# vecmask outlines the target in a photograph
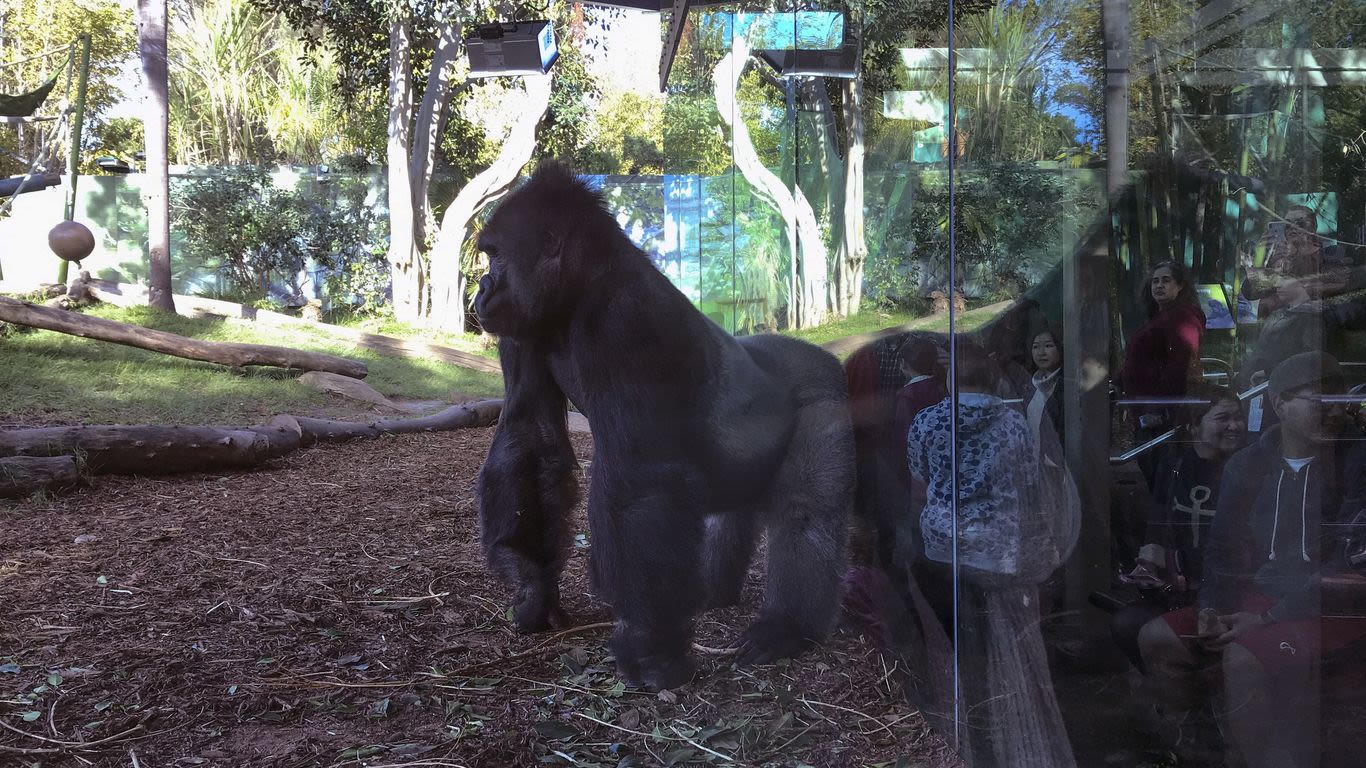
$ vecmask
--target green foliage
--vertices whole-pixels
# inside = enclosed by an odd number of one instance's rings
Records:
[[[1005,162],[977,168],[956,175],[954,231],[958,274],[971,293],[989,299],[1017,296],[1037,281],[1056,259],[1058,242],[1069,242],[1078,223],[1091,217],[1095,203],[1079,179],[1067,173],[1042,170],[1029,163]],[[949,230],[947,174],[939,171],[924,171],[914,177],[904,199],[908,201],[888,228],[886,239],[870,257],[865,277],[870,297],[886,306],[904,305],[921,298],[921,289],[946,289]]]
[[[713,68],[723,55],[719,30],[708,30],[707,25],[695,24],[690,26],[681,39],[667,88],[667,97],[663,106],[663,146],[666,150],[668,171],[676,173],[693,173],[705,176],[716,176],[728,170],[732,164],[727,129],[718,112],[710,81]]]
[[[334,88],[339,72],[334,58],[326,49],[311,57],[305,55],[305,43],[275,16],[262,13],[247,0],[204,0],[172,16],[169,29],[171,153],[176,162],[202,164],[314,163],[356,151],[364,142],[355,140],[356,131]]]
[[[537,130],[537,156],[572,158],[588,139],[592,114],[591,104],[602,95],[595,80],[585,67],[586,62],[580,41],[583,35],[581,10],[576,14],[573,4],[560,3],[553,19],[560,55],[551,72],[553,79],[551,96],[547,112]]]
[[[663,174],[665,164],[665,155],[662,143],[665,99],[627,91],[613,91],[605,95],[594,117],[592,138],[587,147],[578,156],[579,167],[586,173],[621,174]]]
[[[2,63],[32,57],[48,49],[70,44],[81,34],[91,34],[90,68],[86,104],[87,119],[98,118],[124,96],[115,83],[122,66],[136,53],[136,34],[132,13],[113,0],[0,0],[0,87],[35,86],[64,64],[66,53],[9,67]]]
[[[117,117],[101,121],[88,127],[90,139],[85,143],[93,149],[86,152],[86,166],[82,168],[82,172],[98,172],[98,166],[94,165],[94,159],[104,156],[113,156],[131,165],[135,159],[135,154],[144,150],[145,143],[143,122],[139,118]]]
[[[338,179],[328,181],[330,193],[317,195],[276,187],[261,168],[242,167],[221,174],[187,179],[174,189],[175,225],[185,237],[180,259],[206,264],[240,297],[259,300],[300,297],[302,291],[298,275],[311,265],[328,273],[326,287],[334,300],[372,312],[382,305],[388,278],[382,250],[384,233],[374,210],[364,204],[365,186]],[[271,287],[282,284],[289,289],[286,297],[271,293]]]
[[[231,288],[245,295],[265,298],[273,277],[295,274],[304,268],[306,255],[303,244],[296,235],[301,229],[303,215],[298,196],[291,192],[277,189],[263,170],[249,167],[237,167],[220,175],[188,179],[174,190],[175,227],[184,234],[183,257],[214,265],[217,273]]]

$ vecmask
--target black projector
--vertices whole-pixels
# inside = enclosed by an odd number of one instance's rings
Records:
[[[469,79],[490,77],[546,74],[559,56],[552,26],[548,20],[535,21],[494,23],[477,27],[475,34],[464,39],[470,66]]]

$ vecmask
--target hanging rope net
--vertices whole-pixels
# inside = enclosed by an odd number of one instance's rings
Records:
[[[0,217],[7,214],[18,195],[60,184],[62,170],[71,147],[73,121],[80,107],[79,84],[83,77],[78,60],[79,41],[12,61],[0,62],[0,127],[0,177]]]

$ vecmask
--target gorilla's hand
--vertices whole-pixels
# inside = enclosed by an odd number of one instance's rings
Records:
[[[656,690],[677,688],[690,682],[696,672],[696,666],[688,655],[690,633],[683,627],[661,631],[655,628],[644,628],[632,625],[619,619],[609,643],[616,661],[619,675],[629,685]]]

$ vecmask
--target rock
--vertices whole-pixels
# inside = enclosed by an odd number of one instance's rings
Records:
[[[325,392],[395,410],[401,410],[391,401],[363,381],[333,373],[318,371],[309,371],[300,376],[297,381]]]

